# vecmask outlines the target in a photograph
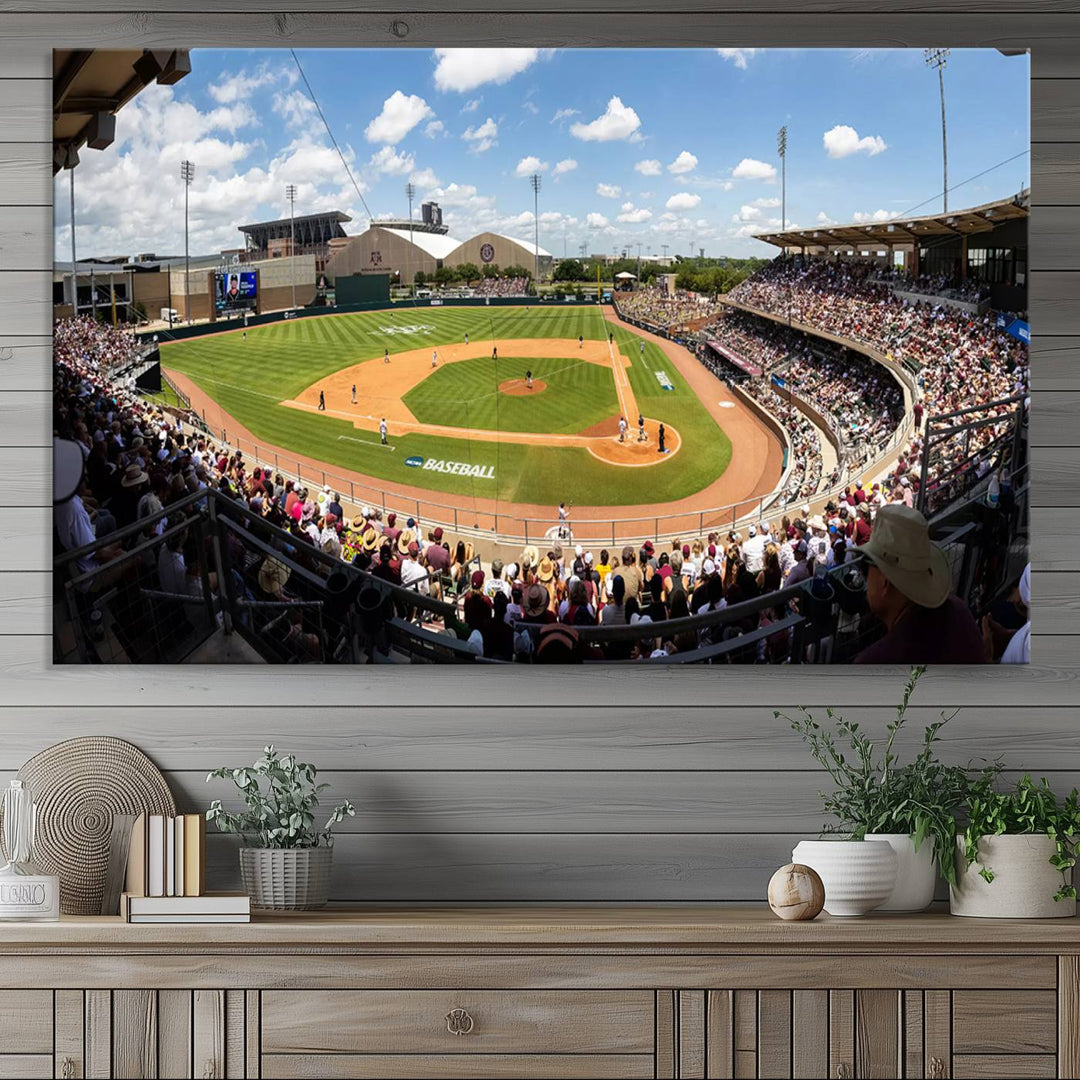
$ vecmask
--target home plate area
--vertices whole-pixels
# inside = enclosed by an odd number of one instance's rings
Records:
[[[529,339],[478,341],[394,352],[388,364],[380,356],[342,369],[310,385],[294,399],[281,402],[285,406],[351,421],[358,430],[377,431],[385,418],[389,437],[418,433],[465,440],[555,446],[583,447],[606,464],[643,468],[666,460],[679,451],[682,442],[676,429],[664,424],[664,450],[659,449],[660,422],[645,417],[644,438],[639,438],[637,401],[626,372],[631,360],[625,355],[614,351],[607,341]],[[614,415],[582,431],[568,434],[476,428],[419,421],[404,400],[408,393],[443,366],[492,356],[497,349],[497,355],[522,359],[579,361],[598,365],[612,372],[620,412],[628,424],[621,442],[619,435],[619,415]],[[500,381],[496,392],[511,397],[544,396],[548,383],[535,377],[531,389],[523,377]]]

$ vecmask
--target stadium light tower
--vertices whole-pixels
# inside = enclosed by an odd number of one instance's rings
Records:
[[[194,177],[195,169],[195,164],[187,159],[181,163],[180,175],[185,187],[185,263],[184,286],[185,308],[185,321],[190,323],[189,282],[189,189]]]
[[[534,251],[534,287],[538,294],[539,272],[539,230],[538,197],[541,186],[541,176],[539,172],[534,172],[530,178],[530,184],[534,193],[534,224],[535,228]]]
[[[784,124],[777,133],[777,144],[778,154],[781,160],[781,231],[786,231],[786,159],[787,137],[787,128]]]
[[[951,49],[945,48],[929,48],[924,50],[924,59],[927,67],[936,68],[939,76],[939,84],[941,108],[942,139],[943,153],[943,213],[948,211],[948,182],[947,159],[946,118],[943,78],[943,71]]]
[[[415,185],[410,181],[405,185],[405,193],[407,197],[409,209],[410,239],[410,264],[414,254],[413,241],[413,200],[415,196]],[[409,282],[410,287],[413,287],[413,283]]]
[[[286,186],[285,194],[290,203],[290,242],[292,289],[292,308],[296,310],[296,284],[295,261],[295,201],[297,190],[295,185],[291,184]]]

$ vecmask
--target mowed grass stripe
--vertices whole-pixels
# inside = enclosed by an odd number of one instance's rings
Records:
[[[604,464],[583,449],[482,442],[470,439],[412,434],[395,439],[394,454],[379,448],[377,435],[355,428],[350,422],[279,405],[321,378],[364,359],[381,358],[384,351],[438,347],[461,341],[467,329],[471,339],[563,338],[575,344],[579,333],[588,340],[606,340],[609,325],[596,308],[474,308],[403,309],[286,321],[248,329],[246,343],[237,332],[164,344],[162,364],[185,373],[261,441],[286,447],[308,457],[385,480],[419,486],[454,497],[480,497],[558,505],[559,501],[611,506],[670,501],[700,490],[723,472],[733,454],[730,442],[656,345],[646,344],[647,369],[637,360],[638,336],[620,327],[613,328],[617,344],[632,359],[629,375],[644,413],[677,428],[684,441],[681,453],[648,469],[630,469]],[[496,479],[485,481],[406,467],[403,460],[412,456],[493,466]],[[571,425],[569,405],[553,410],[549,432]],[[442,423],[469,427],[460,404],[447,407]],[[665,369],[676,390],[662,392],[652,371]],[[428,325],[429,332],[386,334],[384,328]],[[560,390],[548,400],[571,397],[575,391]],[[605,377],[614,396],[611,374],[592,364]],[[512,399],[499,396],[499,414]],[[618,404],[609,405],[603,415],[615,415]],[[280,467],[291,470],[296,466],[282,458]],[[435,370],[451,373],[458,363]],[[540,362],[529,360],[537,374]]]
[[[580,432],[618,413],[618,399],[610,370],[588,362],[564,358],[500,358],[493,362],[490,357],[459,361],[438,369],[404,397],[406,404],[420,423],[447,424],[483,430],[567,434]],[[529,370],[535,379],[546,383],[545,390],[514,397],[496,390],[506,380],[524,379]]]

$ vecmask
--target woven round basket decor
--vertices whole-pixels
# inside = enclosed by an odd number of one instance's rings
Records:
[[[100,914],[107,869],[113,814],[156,814],[175,816],[175,802],[161,772],[145,754],[130,743],[111,737],[92,736],[70,739],[51,746],[28,760],[17,774],[30,788],[37,806],[36,839],[33,857],[44,872],[58,875],[61,883],[61,911],[65,914]]]

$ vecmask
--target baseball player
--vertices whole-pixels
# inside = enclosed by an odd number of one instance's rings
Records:
[[[379,425],[379,429],[382,445],[387,445],[387,433],[388,431],[386,419],[382,418]]]
[[[579,333],[579,349],[583,349],[583,335]]]
[[[638,442],[647,442],[647,436],[645,430],[645,423],[643,415],[639,413],[638,424]]]
[[[437,366],[437,350],[433,350],[431,365],[433,369]]]
[[[388,348],[384,348],[384,363],[389,365],[390,361]]]
[[[325,411],[326,408],[324,392],[320,389],[319,396],[319,402],[318,407],[319,411]]]
[[[469,335],[467,330],[464,335],[464,344],[467,346],[469,343]]]
[[[627,429],[627,422],[624,416],[620,416],[619,423],[619,442],[624,443]]]
[[[533,378],[531,370],[526,371],[526,385],[528,390],[531,390],[533,386]]]
[[[351,403],[356,406],[357,403],[357,393],[356,386],[354,383],[351,388]]]

